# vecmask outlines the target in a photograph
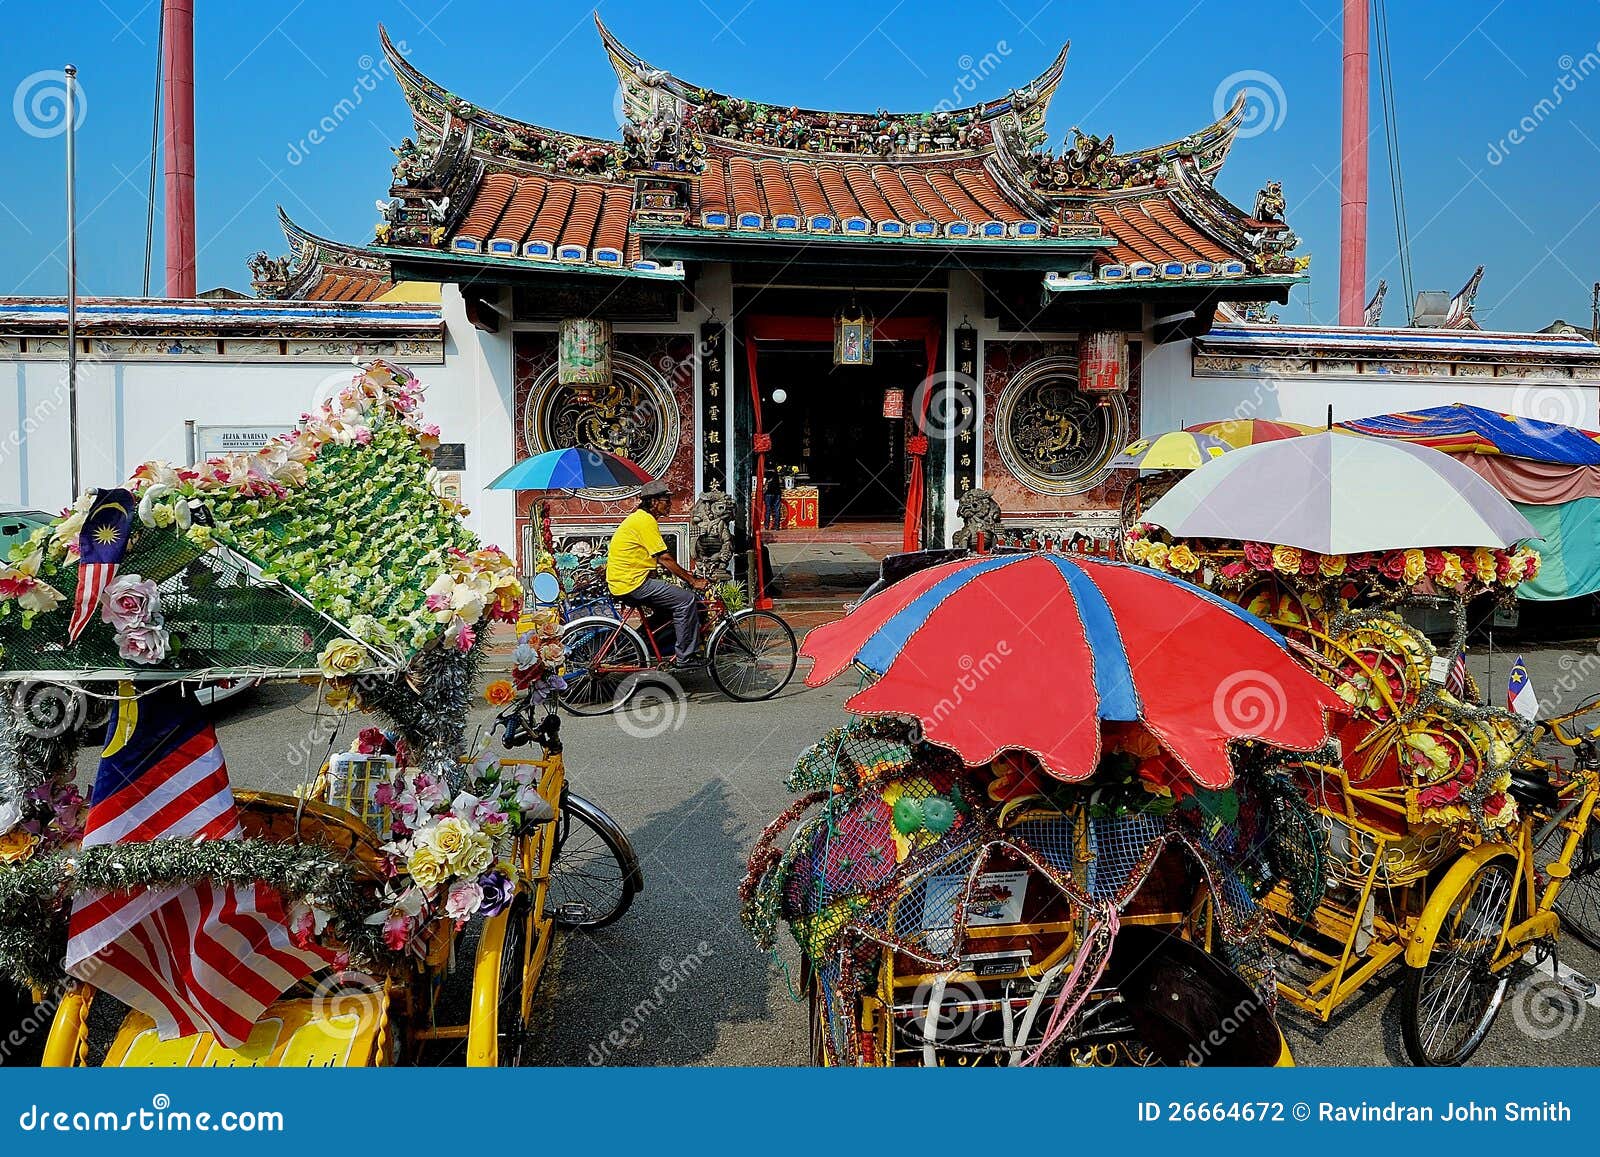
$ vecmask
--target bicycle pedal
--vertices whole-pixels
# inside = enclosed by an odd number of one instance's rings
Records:
[[[1594,998],[1600,991],[1600,985],[1586,976],[1569,969],[1562,973],[1558,973],[1556,978],[1558,983],[1564,991],[1586,1002]]]
[[[591,917],[592,911],[589,905],[581,902],[570,902],[557,906],[554,913],[556,919],[565,923],[576,924],[584,923]]]

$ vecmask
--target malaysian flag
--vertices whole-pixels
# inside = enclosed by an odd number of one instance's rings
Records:
[[[1444,684],[1445,690],[1458,700],[1464,701],[1466,697],[1467,680],[1468,670],[1466,654],[1464,650],[1457,652],[1448,669]]]
[[[234,886],[201,879],[193,884],[82,895],[71,915],[67,972],[151,1017],[163,1039],[209,1031],[228,1048],[242,1045],[262,1011],[286,989],[329,963],[330,954],[293,945],[280,895],[260,884]],[[137,699],[123,698],[109,729],[90,803],[83,846],[127,844],[160,839],[211,840],[241,838],[239,820],[216,732],[192,697],[171,686]]]
[[[104,591],[114,579],[126,552],[131,532],[135,504],[132,494],[126,489],[100,489],[88,512],[79,539],[79,562],[77,587],[68,632],[69,642],[75,642],[94,615]]]

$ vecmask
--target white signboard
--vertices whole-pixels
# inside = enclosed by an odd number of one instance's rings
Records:
[[[223,454],[243,453],[257,451],[276,437],[289,431],[290,427],[284,426],[230,425],[204,425],[196,424],[195,429],[196,454],[200,460]]]

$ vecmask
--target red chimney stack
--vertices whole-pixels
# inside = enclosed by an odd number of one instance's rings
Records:
[[[1338,323],[1342,326],[1362,326],[1366,299],[1369,106],[1368,0],[1344,0],[1343,41],[1343,100],[1341,156],[1341,237]]]
[[[193,0],[163,0],[163,81],[165,212],[164,216],[166,297],[193,298],[197,294],[196,267]]]

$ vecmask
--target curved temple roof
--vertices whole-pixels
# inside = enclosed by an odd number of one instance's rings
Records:
[[[1071,42],[1065,44],[1046,70],[1027,84],[995,100],[959,108],[942,106],[914,112],[821,110],[743,100],[684,80],[664,70],[652,67],[621,43],[595,12],[595,22],[622,87],[628,116],[638,122],[659,113],[664,97],[698,114],[738,112],[739,127],[755,124],[777,133],[788,121],[816,127],[805,146],[796,145],[794,150],[827,153],[839,151],[828,147],[826,125],[876,127],[892,141],[902,128],[933,123],[956,128],[990,123],[1012,114],[1027,136],[1040,135],[1049,103],[1062,78]],[[992,132],[954,134],[957,139],[929,150],[942,153],[968,151],[992,145]],[[708,127],[708,136],[729,135]],[[711,116],[711,122],[725,121],[735,118]],[[747,139],[743,133],[734,133],[735,139]]]

